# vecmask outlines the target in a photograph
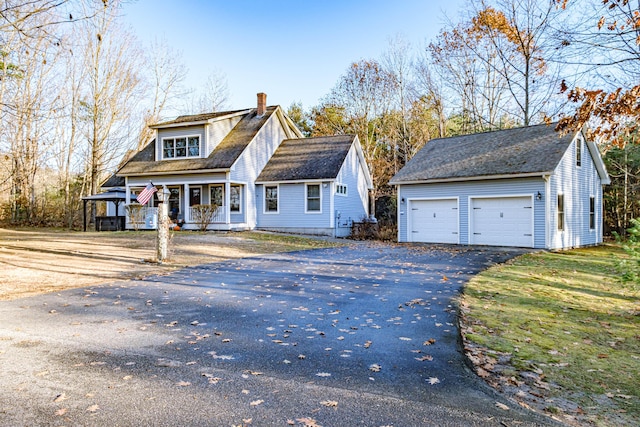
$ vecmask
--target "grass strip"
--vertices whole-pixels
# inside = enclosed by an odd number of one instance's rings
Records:
[[[536,400],[541,404],[541,409],[554,414],[571,412],[569,419],[580,419],[594,425],[640,425],[640,288],[637,283],[622,283],[618,260],[627,256],[618,245],[601,246],[558,252],[541,252],[524,255],[502,265],[495,266],[477,276],[466,285],[461,303],[463,336],[467,340],[484,348],[497,360],[507,361],[508,366],[499,373],[503,380],[494,383],[522,385],[525,378],[534,379]],[[557,402],[572,402],[577,406],[562,405]]]

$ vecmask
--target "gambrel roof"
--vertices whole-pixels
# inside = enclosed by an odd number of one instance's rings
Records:
[[[431,140],[391,179],[390,184],[401,184],[501,178],[550,175],[558,165],[574,138],[575,134],[561,135],[555,131],[555,123],[465,135]],[[608,178],[595,144],[588,142],[587,147],[605,184]]]
[[[336,178],[352,145],[356,140],[356,135],[338,135],[307,138],[289,139],[283,141],[256,180],[257,183],[266,182],[298,181],[307,180],[332,180]]]
[[[184,125],[197,124],[212,119],[245,112],[243,117],[236,125],[213,150],[207,158],[198,158],[176,159],[156,161],[156,144],[154,139],[131,159],[118,171],[117,175],[128,175],[158,173],[192,172],[230,169],[248,145],[267,121],[279,107],[278,106],[267,107],[265,115],[258,116],[256,109],[243,110],[221,113],[215,113],[192,116],[182,116],[172,121],[152,126],[153,127],[163,127],[177,124]]]

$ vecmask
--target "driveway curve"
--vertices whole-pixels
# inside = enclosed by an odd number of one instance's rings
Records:
[[[497,395],[467,369],[460,349],[454,300],[469,277],[495,263],[503,262],[521,252],[512,249],[366,244],[249,258],[189,268],[167,275],[114,283],[0,303],[0,360],[1,364],[0,425],[219,426],[525,426],[554,425],[551,421],[528,412]]]

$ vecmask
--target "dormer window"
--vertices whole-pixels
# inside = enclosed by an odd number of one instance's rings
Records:
[[[200,157],[200,136],[197,135],[191,136],[168,138],[162,138],[162,147],[163,159],[174,159],[185,158]]]

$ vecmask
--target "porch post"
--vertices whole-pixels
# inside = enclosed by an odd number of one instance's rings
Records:
[[[226,224],[230,224],[230,182],[227,180],[225,183],[225,188],[224,195],[225,199],[224,203],[225,207],[225,222]]]
[[[191,220],[190,213],[190,203],[189,184],[185,182],[184,187],[184,202],[185,210],[183,218],[184,218],[185,223],[189,223]]]
[[[125,182],[125,210],[124,214],[125,216],[124,226],[124,230],[127,230],[127,227],[129,219],[129,212],[127,208],[131,203],[131,200],[130,195],[131,191],[129,186],[128,179],[126,179]]]

